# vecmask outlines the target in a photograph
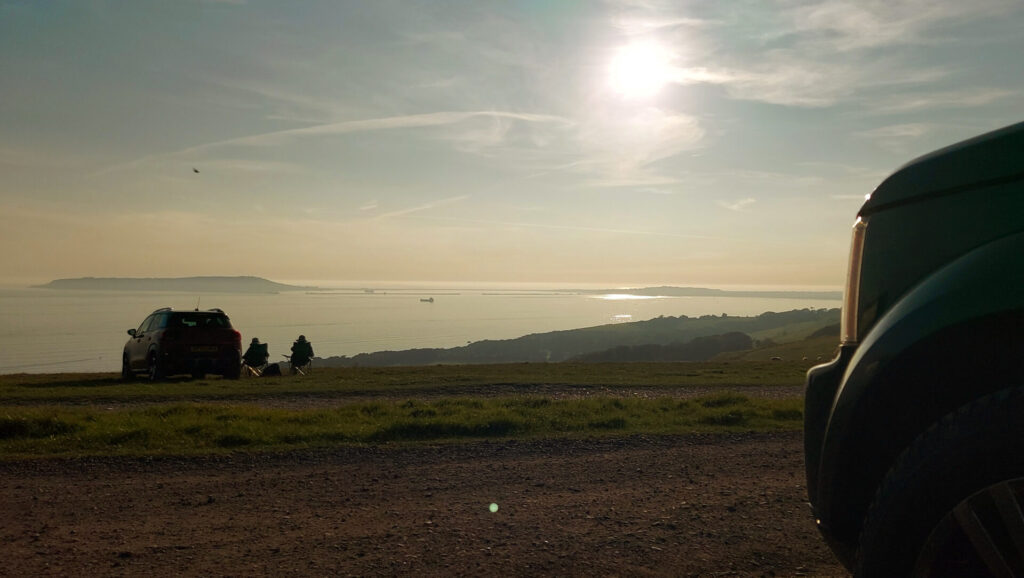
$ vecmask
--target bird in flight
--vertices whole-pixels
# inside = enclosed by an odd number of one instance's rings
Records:
[[[200,171],[198,169],[194,168],[193,167],[193,172],[198,174]]]

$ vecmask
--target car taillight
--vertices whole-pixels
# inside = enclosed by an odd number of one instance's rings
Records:
[[[858,308],[861,272],[863,257],[863,251],[866,234],[867,222],[859,217],[853,227],[853,231],[846,284],[842,307],[840,339],[842,345],[852,345],[858,342]]]
[[[233,329],[232,334],[232,338],[234,343],[240,347],[241,343],[241,335],[239,331]]]

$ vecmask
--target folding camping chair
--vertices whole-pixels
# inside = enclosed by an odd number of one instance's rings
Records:
[[[254,341],[244,355],[242,361],[242,373],[249,376],[260,377],[267,366],[269,358],[268,348],[268,344],[264,343],[257,343]]]
[[[312,358],[307,358],[304,363],[292,363],[292,356],[287,355],[283,355],[288,361],[290,365],[292,375],[298,374],[301,375],[306,375],[311,372],[312,362]]]

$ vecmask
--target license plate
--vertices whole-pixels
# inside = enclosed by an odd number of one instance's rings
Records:
[[[192,352],[201,353],[209,353],[218,351],[218,346],[192,346],[191,349]]]

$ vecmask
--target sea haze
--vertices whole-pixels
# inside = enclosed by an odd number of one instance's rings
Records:
[[[118,371],[127,329],[135,327],[156,308],[196,309],[222,308],[247,343],[254,336],[270,344],[271,360],[280,360],[300,333],[313,342],[316,354],[322,357],[426,347],[440,348],[453,347],[485,339],[510,339],[529,334],[643,320],[660,316],[757,315],[766,311],[839,307],[839,299],[738,297],[728,296],[671,296],[635,295],[626,290],[601,292],[492,286],[477,288],[412,287],[395,283],[264,294],[106,291],[35,289],[0,289],[0,373]]]

